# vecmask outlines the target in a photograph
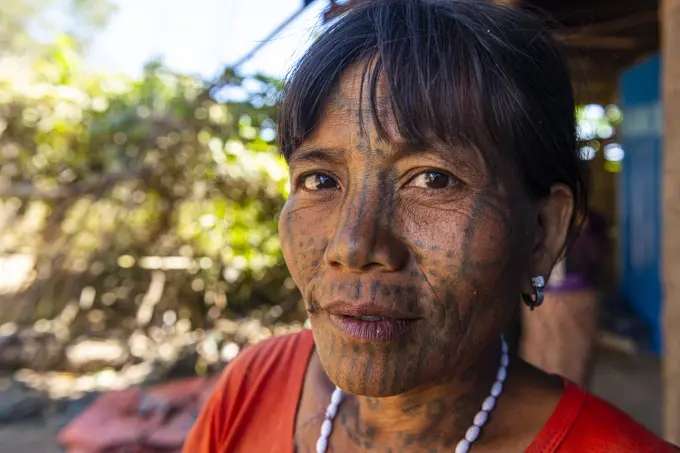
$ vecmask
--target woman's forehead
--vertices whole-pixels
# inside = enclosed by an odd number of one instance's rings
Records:
[[[299,156],[300,151],[325,149],[332,150],[337,159],[343,155],[347,158],[354,153],[365,154],[366,149],[372,149],[389,161],[392,154],[412,157],[420,153],[438,154],[467,167],[475,168],[477,172],[483,173],[490,163],[484,149],[471,141],[460,140],[463,135],[447,137],[437,136],[433,128],[412,115],[402,115],[409,110],[403,111],[400,120],[409,125],[404,129],[398,123],[388,81],[383,70],[376,73],[376,59],[359,61],[351,65],[341,73],[326,100],[320,116],[312,131],[302,142],[300,147],[292,153],[291,157]],[[409,136],[408,129],[418,129],[420,134]]]
[[[331,91],[325,104],[325,113],[340,113],[347,114],[356,119],[360,113],[370,118],[372,109],[376,109],[381,121],[393,121],[393,110],[387,81],[382,73],[378,76],[377,84],[373,92],[371,85],[372,72],[374,68],[371,63],[365,64],[354,63],[339,76],[337,83]]]

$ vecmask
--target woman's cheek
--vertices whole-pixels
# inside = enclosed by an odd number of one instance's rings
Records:
[[[279,235],[285,261],[293,278],[300,289],[306,285],[319,267],[323,264],[324,254],[329,242],[328,233],[332,220],[328,213],[321,210],[316,206],[307,203],[303,205],[299,202],[288,202],[281,214],[279,225]]]

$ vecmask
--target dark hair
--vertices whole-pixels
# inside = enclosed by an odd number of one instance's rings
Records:
[[[554,183],[564,183],[573,191],[575,202],[571,233],[576,232],[587,209],[587,182],[576,139],[574,94],[565,58],[550,34],[547,22],[538,15],[526,9],[479,0],[364,0],[329,27],[312,45],[291,73],[285,88],[279,114],[279,142],[281,151],[286,159],[316,127],[331,92],[336,86],[341,73],[356,62],[365,62],[364,75],[372,118],[382,138],[386,138],[385,129],[381,123],[377,98],[378,81],[382,76],[387,84],[397,129],[404,139],[412,142],[460,144],[483,152],[498,152],[497,164],[511,165],[524,182],[528,193],[537,198],[548,196]]]

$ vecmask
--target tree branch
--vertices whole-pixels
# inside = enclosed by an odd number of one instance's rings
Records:
[[[59,200],[65,198],[93,193],[100,193],[108,189],[113,185],[120,182],[136,180],[144,177],[145,171],[138,172],[110,173],[95,181],[90,180],[78,182],[50,189],[46,189],[38,187],[31,182],[23,181],[13,183],[7,189],[0,189],[0,199],[15,198],[23,199]]]

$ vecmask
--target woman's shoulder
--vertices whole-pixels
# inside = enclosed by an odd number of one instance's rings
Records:
[[[280,371],[279,365],[284,364],[288,370],[298,363],[306,365],[314,345],[312,334],[310,330],[306,329],[300,332],[276,336],[245,348],[230,362],[223,373],[222,380],[232,380],[245,379],[249,380]]]
[[[277,336],[247,347],[229,363],[222,374],[215,393],[227,394],[229,398],[243,400],[248,398],[253,392],[257,392],[259,398],[269,394],[268,390],[274,390],[284,392],[289,392],[301,385],[300,380],[304,378],[306,366],[314,346],[312,333],[308,329],[300,332]]]
[[[647,453],[679,453],[680,449],[664,441],[618,408],[572,384],[567,384],[561,400],[543,432],[542,444],[547,448],[541,451],[563,453]]]
[[[260,435],[265,432],[272,436],[292,436],[295,411],[304,379],[307,363],[312,352],[314,344],[311,332],[307,330],[297,333],[278,336],[246,348],[226,367],[210,398],[189,435],[183,451],[193,453],[233,451],[269,451],[262,442],[271,438]],[[257,430],[253,430],[253,422],[257,422]]]
[[[586,392],[583,408],[566,438],[567,445],[574,444],[589,445],[588,451],[598,452],[625,453],[640,453],[644,452],[665,453],[675,453],[679,452],[678,448],[664,441],[626,413],[600,398]]]

